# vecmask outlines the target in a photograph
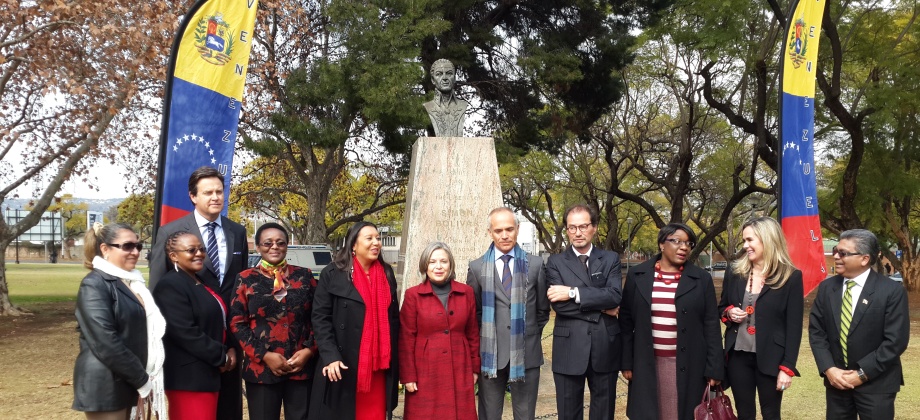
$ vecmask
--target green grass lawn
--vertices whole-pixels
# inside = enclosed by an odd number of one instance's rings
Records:
[[[80,264],[58,264],[26,263],[18,264],[7,262],[7,277],[11,299],[15,305],[26,306],[37,303],[48,302],[73,301],[76,297],[80,282],[89,271]],[[147,266],[140,266],[140,270],[147,278],[148,270]]]

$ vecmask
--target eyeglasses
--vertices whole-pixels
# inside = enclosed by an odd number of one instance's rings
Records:
[[[577,231],[585,232],[593,225],[591,224],[585,224],[581,225],[570,225],[566,227],[567,231],[570,233],[574,233]]]
[[[261,246],[268,249],[273,248],[271,247],[276,246],[279,248],[286,248],[288,244],[287,243],[286,241],[279,241],[273,242],[267,241],[260,244],[260,246]]]
[[[837,254],[840,258],[844,258],[849,256],[866,255],[864,254],[852,252],[840,251],[837,247],[833,247],[832,250],[832,255]]]
[[[190,255],[195,255],[200,252],[203,253],[207,253],[207,248],[205,247],[194,247],[188,249],[182,250],[185,252],[189,254]]]
[[[665,239],[665,241],[677,247],[683,246],[687,246],[689,248],[694,248],[695,244],[694,242],[690,241],[684,241],[674,238],[667,238],[669,239]]]
[[[107,243],[107,245],[113,247],[121,249],[126,252],[133,252],[136,248],[139,252],[143,248],[143,244],[135,242],[124,242],[126,243],[119,244],[111,243]]]

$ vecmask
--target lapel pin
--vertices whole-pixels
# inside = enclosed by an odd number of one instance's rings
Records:
[[[867,299],[863,299],[862,302],[863,304],[868,305],[868,303],[869,303]]]

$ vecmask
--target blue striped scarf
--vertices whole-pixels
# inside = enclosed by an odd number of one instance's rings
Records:
[[[516,244],[511,253],[514,265],[512,278],[511,297],[510,363],[509,382],[524,381],[524,338],[525,330],[526,283],[529,266],[527,254]],[[482,281],[482,313],[480,346],[481,358],[481,372],[484,377],[494,379],[497,375],[497,347],[495,317],[496,270],[494,244],[492,244],[483,257],[483,261],[480,277]]]

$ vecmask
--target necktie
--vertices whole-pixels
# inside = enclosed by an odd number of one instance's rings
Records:
[[[502,272],[502,284],[506,292],[510,292],[512,285],[512,277],[510,267],[510,262],[512,259],[511,255],[506,254],[499,258],[504,262],[503,274]]]
[[[587,263],[589,258],[589,256],[587,255],[578,255],[578,258],[585,267],[586,272],[588,269]]]
[[[219,248],[217,244],[215,230],[217,226],[217,222],[210,222],[206,224],[208,233],[207,244],[207,254],[213,265],[218,278],[220,274],[220,269]]]
[[[851,292],[856,283],[852,280],[846,280],[846,290],[844,294],[841,310],[840,335],[840,341],[845,367],[848,366],[847,339],[851,321],[852,319],[852,296]]]

